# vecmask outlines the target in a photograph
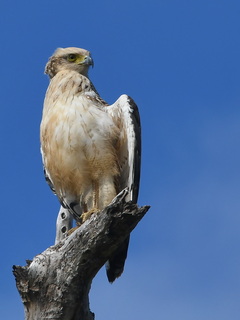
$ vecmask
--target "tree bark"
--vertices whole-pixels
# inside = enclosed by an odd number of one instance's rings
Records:
[[[148,210],[149,206],[140,207],[130,202],[125,203],[124,199],[127,194],[122,192],[113,201],[109,206],[99,213],[94,214],[72,234],[35,257],[32,261],[27,261],[27,265],[23,267],[19,266],[13,266],[13,272],[15,276],[17,287],[24,305],[25,315],[25,320],[42,320],[46,319],[77,320],[94,320],[94,315],[89,308],[89,293],[92,281],[95,275],[125,238],[129,235]]]

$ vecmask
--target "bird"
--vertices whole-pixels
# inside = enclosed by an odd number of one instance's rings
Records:
[[[88,76],[89,67],[94,65],[90,51],[76,47],[58,48],[49,59],[45,68],[45,72],[51,79],[45,96],[40,131],[41,151],[46,181],[57,196],[62,206],[68,210],[79,224],[84,223],[93,213],[97,213],[104,209],[123,189],[128,188],[128,194],[125,200],[137,203],[139,189],[141,156],[141,130],[140,117],[137,105],[130,96],[123,94],[111,105],[101,98]],[[122,274],[127,254],[130,236],[128,236],[110,257],[106,264],[107,279],[111,283]]]

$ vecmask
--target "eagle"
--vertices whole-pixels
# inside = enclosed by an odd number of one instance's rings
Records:
[[[88,76],[89,67],[93,65],[93,60],[89,51],[84,49],[74,47],[58,48],[49,59],[45,68],[45,73],[51,78],[45,97],[40,132],[41,148],[45,177],[52,190],[57,196],[62,206],[72,214],[78,224],[82,224],[90,217],[92,213],[99,212],[109,205],[119,192],[128,187],[129,192],[126,201],[137,203],[140,175],[141,149],[141,130],[139,112],[137,106],[131,97],[124,94],[119,97],[116,102],[110,105],[101,98]],[[122,274],[129,244],[129,237],[127,237],[112,255],[106,263],[107,279],[112,282]]]

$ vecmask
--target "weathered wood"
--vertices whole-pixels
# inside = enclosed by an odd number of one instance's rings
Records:
[[[55,244],[56,244],[67,237],[68,232],[72,227],[73,220],[72,216],[69,211],[61,206],[59,211],[56,223],[56,233]]]
[[[114,201],[100,213],[95,214],[68,237],[38,255],[24,267],[18,266],[13,266],[13,272],[15,276],[17,287],[23,301],[25,312],[25,320],[32,320],[56,319],[66,320],[94,320],[94,315],[89,308],[89,291],[91,286],[92,280],[96,274],[123,240],[127,237],[148,210],[149,206],[139,207],[131,202],[125,203],[124,198],[127,193],[117,196]]]

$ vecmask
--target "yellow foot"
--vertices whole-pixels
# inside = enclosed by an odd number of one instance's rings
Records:
[[[71,235],[75,230],[79,228],[79,226],[77,226],[75,227],[70,229],[67,233],[69,235]]]
[[[90,218],[93,213],[97,213],[101,211],[100,210],[96,208],[92,208],[92,209],[86,212],[81,215],[82,221],[83,222],[87,221],[86,220]]]
[[[76,224],[78,225],[76,227],[72,228],[67,232],[69,236],[71,234],[80,227],[82,223],[81,223],[77,221]]]

